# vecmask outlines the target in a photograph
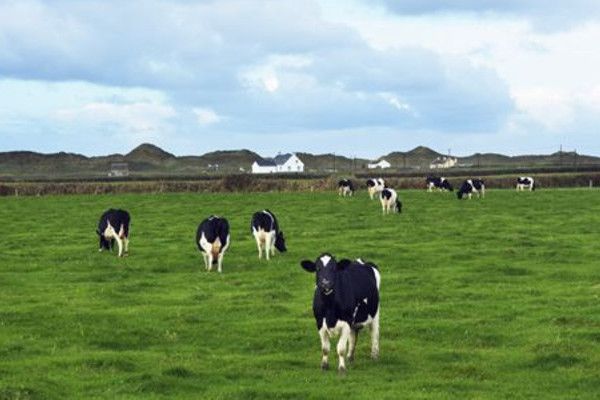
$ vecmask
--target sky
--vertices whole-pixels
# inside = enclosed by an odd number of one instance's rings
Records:
[[[559,149],[600,156],[600,2],[593,0],[313,0],[130,0],[0,0],[0,151],[25,150],[47,152],[69,151],[89,155],[124,153],[147,141],[177,155],[199,155],[210,151],[248,148],[266,157],[280,152],[303,151],[372,158],[394,151],[405,151],[421,145],[458,156],[481,152],[497,152],[511,155],[549,153]]]

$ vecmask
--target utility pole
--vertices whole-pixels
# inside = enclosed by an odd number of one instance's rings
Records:
[[[334,151],[333,156],[333,171],[335,174],[336,170],[336,156]]]
[[[559,165],[562,166],[562,144],[560,144],[559,155]]]

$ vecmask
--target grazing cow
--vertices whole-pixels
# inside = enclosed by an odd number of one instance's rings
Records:
[[[206,270],[211,271],[214,263],[218,263],[218,272],[222,273],[222,262],[224,254],[230,244],[229,224],[227,219],[216,216],[211,216],[201,222],[197,230],[196,239],[196,243],[203,256],[205,264]]]
[[[439,190],[440,191],[453,191],[453,187],[447,179],[443,177],[436,177],[430,176],[426,178],[426,182],[428,191],[431,192],[435,188]]]
[[[287,251],[284,238],[283,232],[279,230],[279,226],[275,216],[270,210],[263,210],[253,214],[251,222],[251,231],[256,241],[260,260],[262,256],[263,243],[267,260],[269,260],[271,255],[275,255],[275,248],[281,252]]]
[[[402,204],[399,200],[397,194],[395,190],[390,188],[384,188],[380,194],[380,200],[382,207],[383,214],[396,213],[396,212],[401,213],[402,208]]]
[[[344,196],[351,196],[353,195],[355,190],[352,181],[348,179],[343,179],[338,182],[338,191],[339,195]]]
[[[474,192],[480,197],[485,197],[485,185],[483,180],[479,179],[470,179],[465,181],[464,181],[459,190],[457,194],[458,199],[462,199],[466,194],[470,200]]]
[[[99,237],[99,251],[107,250],[111,250],[115,241],[117,242],[118,248],[118,256],[121,257],[128,254],[130,216],[127,211],[119,209],[109,209],[102,214],[96,232]]]
[[[516,190],[518,191],[522,191],[526,189],[530,191],[534,191],[536,187],[535,182],[535,180],[531,177],[521,177],[517,178]]]
[[[376,192],[377,193],[382,191],[385,187],[385,183],[383,179],[381,178],[372,178],[367,180],[367,182],[368,192],[371,199],[372,199]]]
[[[328,369],[328,356],[330,349],[330,336],[341,334],[337,346],[337,353],[339,358],[338,371],[345,372],[346,368],[346,358],[351,362],[354,357],[357,338],[360,328],[367,326],[371,328],[371,355],[374,360],[379,356],[379,297],[380,275],[377,266],[371,263],[366,263],[359,259],[352,261],[345,259],[338,261],[330,254],[323,254],[314,262],[306,260],[301,262],[301,266],[307,271],[316,273],[316,285],[313,301],[313,311],[321,342],[322,354],[321,369]]]

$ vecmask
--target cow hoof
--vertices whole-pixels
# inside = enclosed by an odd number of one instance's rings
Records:
[[[353,354],[349,356],[348,355],[347,359],[349,363],[352,363],[354,360],[354,356]]]
[[[345,376],[347,371],[345,367],[339,367],[338,370],[338,374],[340,375]]]
[[[372,352],[371,357],[373,360],[378,360],[379,358],[379,353],[373,353]]]

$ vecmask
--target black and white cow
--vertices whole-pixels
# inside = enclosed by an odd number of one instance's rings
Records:
[[[380,194],[380,201],[382,206],[382,210],[383,214],[396,213],[396,212],[401,213],[402,209],[402,204],[398,198],[398,196],[395,190],[390,188],[384,188]]]
[[[101,215],[96,232],[99,237],[99,251],[108,250],[112,250],[115,241],[118,246],[118,256],[121,257],[128,254],[130,216],[127,211],[119,209],[109,209]]]
[[[265,251],[267,260],[269,260],[271,255],[275,255],[275,249],[281,252],[287,251],[283,232],[279,230],[279,226],[275,216],[271,211],[264,209],[253,214],[251,222],[251,231],[256,241],[258,249],[259,259],[262,259],[262,254],[263,244]]]
[[[338,182],[338,191],[339,195],[344,196],[352,196],[354,193],[355,189],[352,181],[348,179],[343,179]]]
[[[385,187],[385,183],[384,179],[380,178],[372,178],[367,180],[366,185],[367,183],[368,192],[371,199],[373,199],[373,196],[377,193],[381,192]]]
[[[518,177],[517,179],[516,190],[518,191],[522,191],[526,189],[530,191],[534,191],[536,187],[535,182],[535,180],[531,177]]]
[[[201,222],[197,230],[196,239],[196,243],[203,256],[206,270],[211,271],[214,263],[218,265],[218,272],[222,273],[222,262],[224,254],[230,244],[230,239],[229,224],[227,219],[212,215]]]
[[[443,177],[436,177],[430,176],[426,178],[427,189],[430,193],[435,188],[439,190],[440,191],[453,191],[453,187],[447,179]]]
[[[338,261],[330,254],[323,254],[314,262],[305,260],[301,262],[301,266],[307,271],[316,273],[316,285],[313,301],[313,312],[321,341],[322,355],[321,367],[327,370],[330,347],[330,337],[339,334],[340,338],[337,344],[337,352],[339,359],[338,370],[343,373],[346,369],[346,360],[353,361],[357,338],[360,329],[366,326],[370,327],[371,333],[371,355],[374,360],[379,356],[379,298],[380,274],[376,265],[364,262],[359,259],[352,261],[345,259]]]
[[[472,194],[475,193],[479,197],[485,197],[485,185],[483,180],[479,179],[470,179],[464,181],[459,190],[457,194],[458,199],[462,199],[466,195],[470,199],[472,198]]]

